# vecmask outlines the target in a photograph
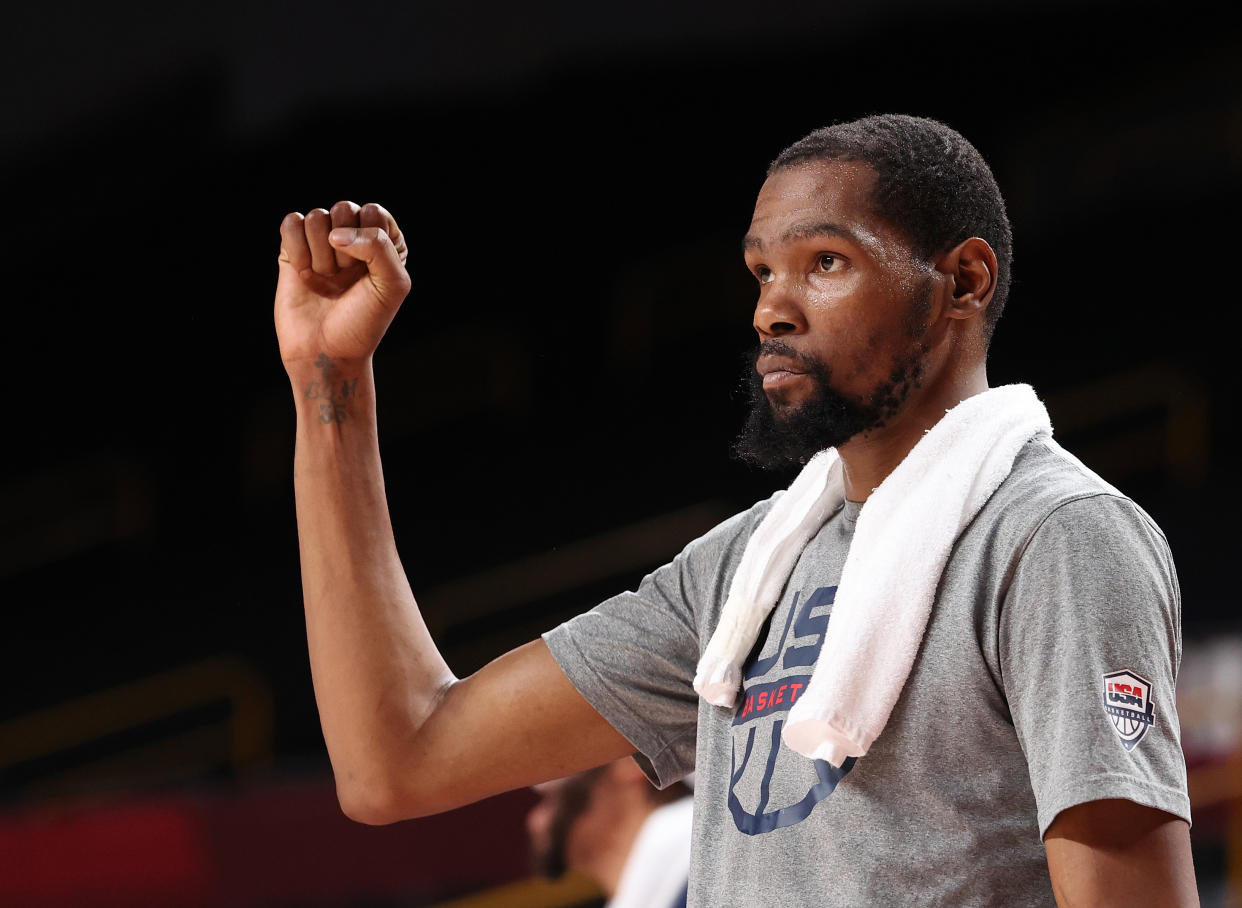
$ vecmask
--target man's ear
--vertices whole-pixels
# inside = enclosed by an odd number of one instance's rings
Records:
[[[965,240],[942,255],[937,263],[937,270],[945,274],[950,291],[944,314],[953,319],[966,319],[981,314],[991,301],[996,287],[998,268],[995,252],[986,241],[977,236]]]

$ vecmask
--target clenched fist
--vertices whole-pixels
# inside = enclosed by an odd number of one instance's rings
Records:
[[[314,362],[322,355],[335,362],[362,361],[371,356],[412,285],[405,264],[407,253],[406,243],[393,217],[380,205],[371,203],[361,207],[349,201],[340,201],[329,211],[314,209],[304,216],[296,211],[287,215],[281,225],[281,244],[275,307],[275,320],[281,355],[287,369]]]

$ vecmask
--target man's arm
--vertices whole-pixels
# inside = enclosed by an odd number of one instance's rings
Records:
[[[540,640],[507,654],[465,680],[456,680],[428,633],[399,560],[387,509],[379,450],[371,356],[409,288],[402,235],[390,215],[378,206],[341,202],[331,210],[288,215],[283,222],[275,316],[281,354],[291,381],[297,413],[295,487],[308,641],[316,699],[343,810],[352,818],[369,823],[385,823],[453,808],[493,794],[574,772],[632,752],[634,748],[575,691]]]
[[[1081,804],[1061,812],[1047,829],[1045,846],[1054,893],[1060,908],[1104,908],[1108,906],[1177,908],[1199,905],[1191,853],[1188,824],[1170,814],[1123,799],[1108,799]]]
[[[999,642],[1005,697],[1028,764],[1054,890],[1061,906],[1125,904],[1178,906],[1197,903],[1188,841],[1190,806],[1174,696],[1180,649],[1180,596],[1168,546],[1157,527],[1133,503],[1106,490],[1061,503],[1042,520],[1016,565],[1001,614]],[[1124,738],[1109,709],[1114,700],[1109,681],[1124,673],[1134,684],[1136,702],[1124,701],[1145,719],[1141,735]]]

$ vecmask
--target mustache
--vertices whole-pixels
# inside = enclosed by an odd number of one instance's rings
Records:
[[[802,353],[786,342],[778,338],[770,338],[762,343],[750,353],[750,359],[753,364],[757,363],[758,358],[767,355],[778,356],[793,360],[801,365],[810,366],[818,362],[817,358]]]

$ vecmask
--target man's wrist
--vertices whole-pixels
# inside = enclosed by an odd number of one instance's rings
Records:
[[[335,359],[322,352],[315,360],[286,364],[299,417],[308,422],[329,425],[345,423],[359,414],[363,398],[370,399],[372,395],[371,363],[369,359],[361,361]]]

